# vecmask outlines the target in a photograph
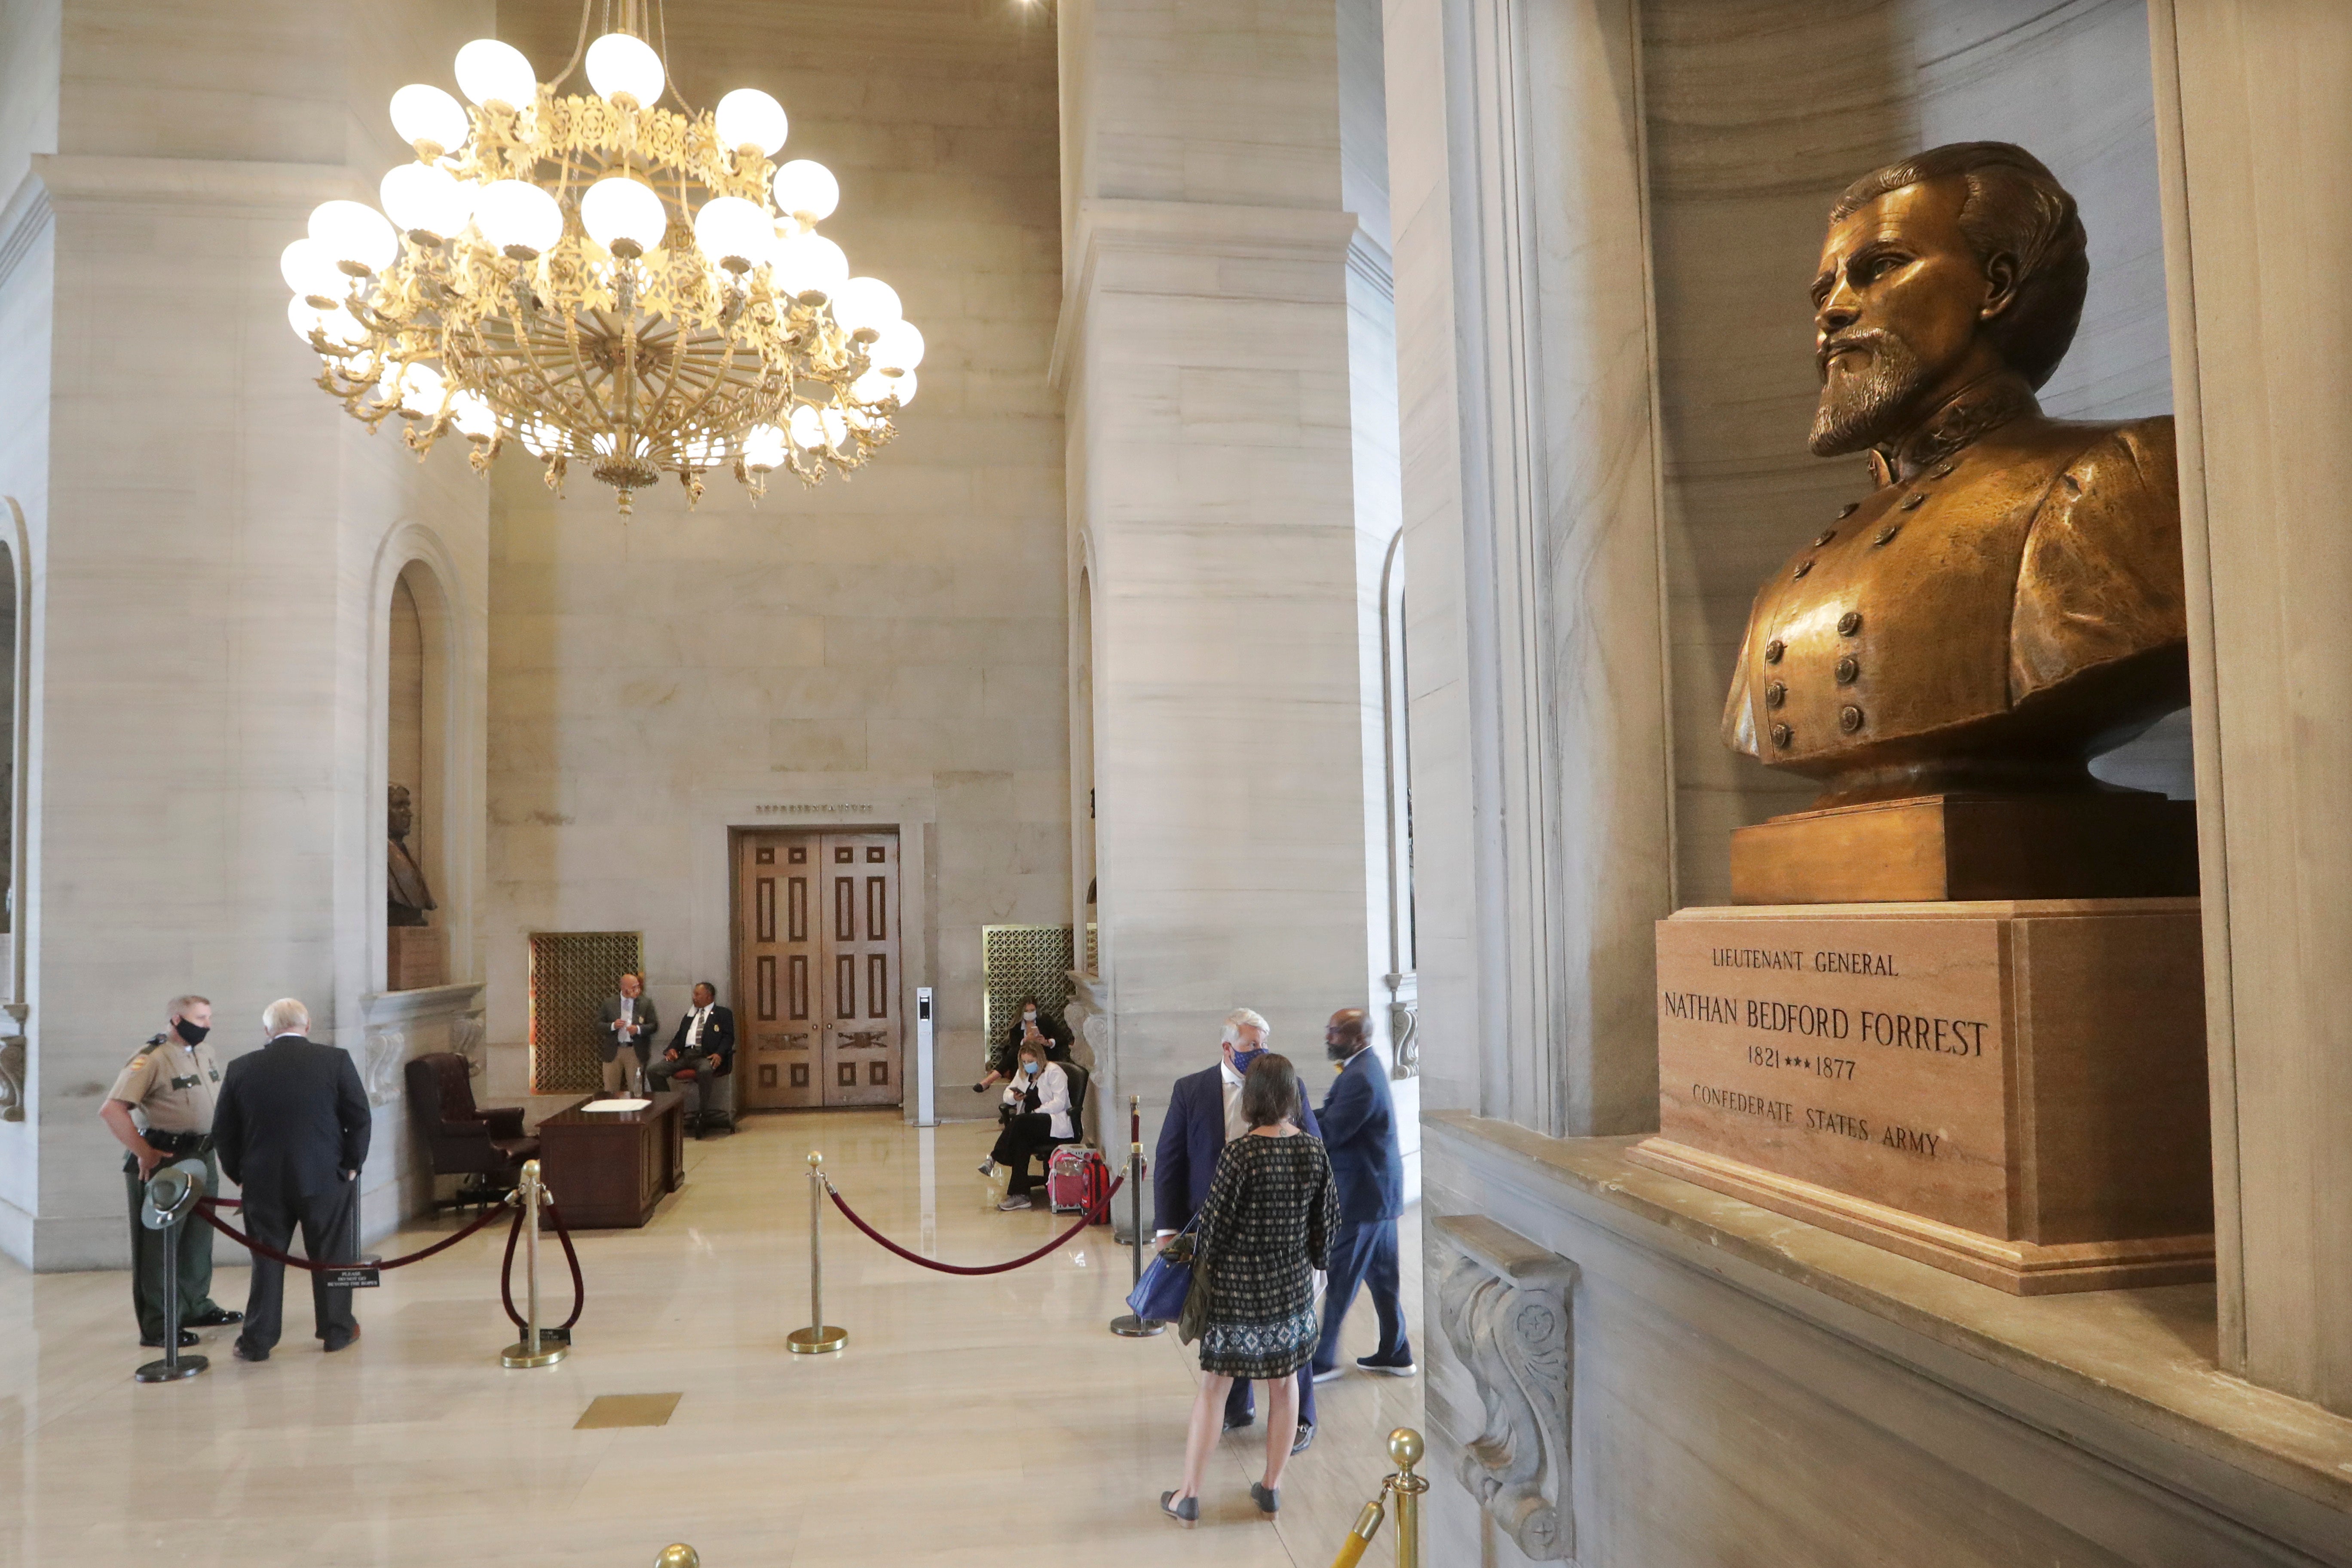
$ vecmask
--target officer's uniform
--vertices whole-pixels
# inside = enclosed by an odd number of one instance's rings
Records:
[[[108,1098],[131,1104],[143,1118],[145,1142],[171,1160],[198,1156],[205,1167],[205,1194],[218,1195],[218,1172],[211,1135],[221,1078],[220,1068],[205,1046],[191,1047],[175,1034],[158,1034],[128,1062],[108,1092]],[[131,1237],[134,1297],[142,1339],[161,1344],[165,1330],[170,1248],[177,1241],[181,1324],[221,1313],[209,1296],[213,1268],[209,1231],[190,1238],[181,1236],[191,1221],[163,1232],[143,1226],[139,1215],[145,1187],[135,1157],[126,1154],[124,1163]]]

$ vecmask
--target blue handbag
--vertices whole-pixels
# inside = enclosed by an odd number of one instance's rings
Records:
[[[1156,1253],[1126,1301],[1136,1317],[1146,1321],[1175,1322],[1180,1319],[1192,1282],[1192,1268],[1191,1262],[1171,1260],[1163,1250]],[[1180,1235],[1190,1235],[1193,1226],[1189,1224]]]

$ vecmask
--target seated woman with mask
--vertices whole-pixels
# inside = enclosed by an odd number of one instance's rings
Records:
[[[1005,1124],[991,1157],[979,1167],[982,1175],[992,1175],[1000,1165],[1011,1172],[1007,1196],[998,1206],[1003,1211],[1014,1212],[1032,1208],[1030,1191],[1036,1179],[1030,1173],[1031,1160],[1074,1138],[1068,1079],[1061,1066],[1049,1060],[1047,1041],[1024,1041],[1018,1049],[1014,1076],[1004,1090]]]

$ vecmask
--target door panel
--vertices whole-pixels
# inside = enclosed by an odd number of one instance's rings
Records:
[[[738,1068],[742,1103],[753,1109],[899,1104],[902,1034],[898,1022],[898,841],[896,833],[761,832],[738,835],[739,977],[750,992],[743,1008],[745,1051]]]

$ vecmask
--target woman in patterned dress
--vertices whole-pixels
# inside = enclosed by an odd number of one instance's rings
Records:
[[[1162,1511],[1188,1525],[1198,1519],[1200,1487],[1233,1379],[1257,1379],[1266,1405],[1266,1464],[1263,1481],[1252,1485],[1252,1497],[1265,1515],[1277,1511],[1280,1479],[1290,1452],[1297,1417],[1297,1373],[1307,1363],[1320,1334],[1312,1276],[1327,1263],[1328,1242],[1339,1225],[1337,1192],[1324,1146],[1298,1128],[1303,1098],[1297,1072],[1286,1058],[1269,1052],[1252,1065],[1243,1083],[1242,1108],[1250,1130],[1223,1149],[1192,1246],[1197,1279],[1206,1281],[1208,1312],[1200,1347],[1203,1374],[1192,1415],[1183,1486],[1161,1495]]]

